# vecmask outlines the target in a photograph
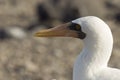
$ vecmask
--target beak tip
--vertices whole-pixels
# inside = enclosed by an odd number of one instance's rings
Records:
[[[38,37],[38,33],[34,33],[33,35],[34,37]]]

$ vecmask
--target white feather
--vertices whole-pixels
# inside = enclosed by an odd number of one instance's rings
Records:
[[[71,22],[76,23],[80,25],[83,32],[86,33],[86,37],[84,40],[83,38],[84,48],[80,54],[77,58],[77,59],[74,65],[73,74],[73,80],[120,80],[120,71],[119,69],[109,68],[108,66],[108,62],[110,58],[112,50],[113,44],[113,39],[111,31],[109,27],[105,22],[100,19],[96,17],[92,16],[87,16],[89,17],[85,17],[77,19]]]

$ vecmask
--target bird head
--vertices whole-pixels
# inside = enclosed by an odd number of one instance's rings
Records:
[[[71,37],[83,39],[86,37],[86,34],[82,31],[81,26],[80,24],[72,22],[70,22],[63,24],[52,28],[50,29],[42,30],[36,33],[35,34],[36,37]]]
[[[108,26],[100,19],[96,17],[92,16],[87,16],[89,17],[85,17],[79,18],[70,22],[54,27],[50,29],[44,30],[42,30],[36,33],[35,34],[36,37],[71,37],[83,39],[83,40],[87,38],[91,38],[88,40],[93,39],[91,40],[95,39],[98,39],[102,37],[107,37],[109,33],[110,35],[111,33],[111,32]]]

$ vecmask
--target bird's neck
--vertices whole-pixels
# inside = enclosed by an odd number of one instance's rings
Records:
[[[105,38],[96,39],[96,40],[92,38],[91,41],[90,39],[86,39],[84,42],[84,48],[80,55],[78,57],[75,63],[74,67],[73,80],[81,80],[80,78],[82,77],[82,80],[88,80],[90,80],[86,78],[94,76],[95,73],[99,72],[99,70],[101,70],[103,68],[107,67],[108,62],[111,55],[111,54],[113,43],[112,35],[110,36],[108,37],[110,38],[105,37]],[[90,41],[86,41],[87,40],[88,40]],[[78,76],[80,77],[77,77]]]
[[[93,66],[91,65],[96,66],[100,67],[99,66],[101,67],[102,66],[107,66],[109,59],[111,55],[113,45],[113,41],[112,38],[107,39],[105,38],[99,38],[101,39],[93,40],[85,42],[83,52],[82,50],[81,56],[82,58],[80,59],[82,59],[87,62],[88,62],[87,65],[90,65]]]

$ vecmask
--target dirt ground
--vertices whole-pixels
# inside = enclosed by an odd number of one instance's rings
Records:
[[[77,56],[81,51],[83,45],[81,40],[72,38],[37,38],[33,36],[35,32],[44,28],[48,28],[70,21],[79,17],[86,16],[97,16],[104,20],[110,27],[112,31],[114,39],[114,45],[112,55],[109,62],[109,66],[113,67],[118,68],[120,69],[120,4],[120,0],[88,0],[35,0],[0,0],[0,54],[0,80],[56,80],[72,80],[72,71],[74,62]]]

